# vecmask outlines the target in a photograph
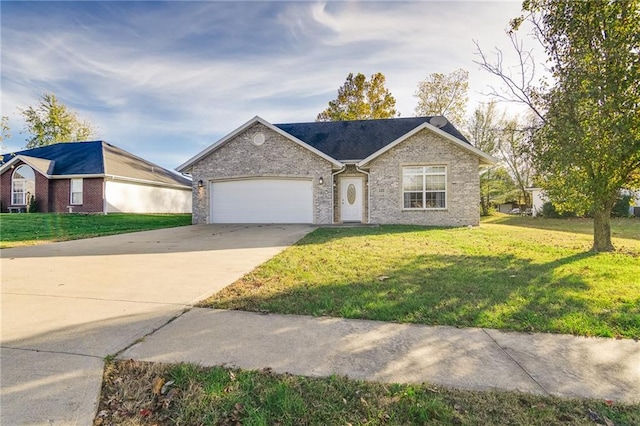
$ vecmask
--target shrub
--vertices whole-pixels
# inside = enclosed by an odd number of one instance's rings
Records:
[[[27,202],[27,212],[30,213],[34,213],[38,211],[35,196],[30,196]]]
[[[614,217],[630,217],[630,209],[632,198],[632,196],[628,195],[623,195],[618,198],[612,209],[611,216]]]
[[[577,217],[577,212],[569,211],[558,212],[555,206],[552,202],[544,202],[542,209],[542,216],[549,218],[573,218]]]

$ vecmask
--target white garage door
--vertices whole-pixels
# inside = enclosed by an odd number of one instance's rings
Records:
[[[250,179],[244,180],[217,182],[212,183],[210,188],[211,200],[210,213],[212,218],[211,223],[313,223],[313,189],[311,180],[263,179]]]

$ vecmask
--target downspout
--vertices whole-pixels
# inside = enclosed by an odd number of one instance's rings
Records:
[[[107,177],[103,178],[102,186],[103,192],[102,191],[103,203],[103,215],[107,215],[107,210],[106,191],[106,178]]]
[[[370,178],[370,173],[366,171],[359,168],[357,164],[356,163],[355,167],[357,171],[363,173],[367,176],[367,180],[366,184],[367,188],[367,223],[369,224],[371,223],[370,214],[371,209],[370,202],[371,197],[370,196],[370,188],[369,184]]]
[[[335,176],[340,173],[344,172],[346,168],[346,164],[343,164],[341,168],[337,171],[333,173],[332,172],[331,178],[332,176],[331,187],[332,194],[331,199],[331,208],[332,224],[336,223],[335,220]]]

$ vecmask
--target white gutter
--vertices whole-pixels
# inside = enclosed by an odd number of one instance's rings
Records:
[[[367,223],[369,224],[371,223],[370,214],[371,210],[370,199],[371,199],[370,192],[370,187],[369,183],[370,179],[370,173],[366,171],[359,168],[357,164],[356,163],[355,167],[357,171],[363,173],[367,175],[367,180],[366,184],[367,188]]]
[[[142,179],[126,177],[116,175],[106,174],[103,176],[112,180],[118,180],[134,182],[138,183],[142,183],[151,184],[155,186],[167,186],[177,188],[177,189],[192,190],[192,186],[183,185],[177,184],[173,184],[161,182]]]

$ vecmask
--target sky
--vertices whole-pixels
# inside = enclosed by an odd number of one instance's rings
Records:
[[[403,117],[414,116],[416,85],[433,73],[449,73],[461,67],[469,72],[469,112],[481,102],[488,102],[489,86],[499,86],[497,79],[478,67],[474,40],[489,54],[497,47],[509,53],[510,42],[505,33],[510,20],[520,14],[521,1],[331,1],[327,2],[307,1],[204,1],[138,2],[115,1],[35,2],[1,0],[1,114],[9,117],[11,138],[4,141],[5,153],[24,148],[27,139],[20,110],[37,104],[43,93],[54,93],[60,101],[97,127],[97,139],[105,140],[132,153],[172,170],[258,114],[271,123],[310,122],[334,99],[349,73],[385,74],[387,87],[396,99],[396,107]]]

